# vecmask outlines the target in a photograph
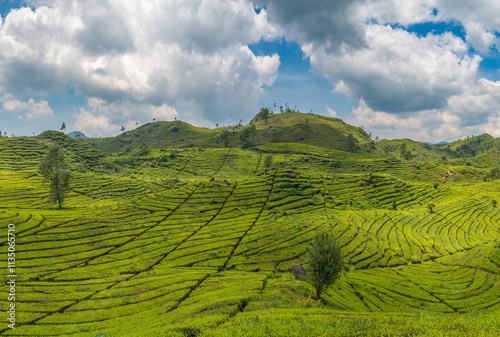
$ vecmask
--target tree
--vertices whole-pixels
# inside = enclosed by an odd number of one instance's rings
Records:
[[[256,122],[260,120],[265,120],[269,117],[270,113],[270,110],[267,108],[261,108],[259,112],[253,119],[254,122]]]
[[[266,155],[266,156],[264,160],[264,163],[265,167],[270,167],[272,164],[273,160],[273,156],[270,154]]]
[[[407,147],[406,143],[402,143],[399,148],[401,156],[407,160],[410,160],[412,155],[411,153],[412,152],[408,150]]]
[[[69,190],[70,186],[69,182],[71,177],[70,173],[65,163],[64,152],[60,146],[56,144],[49,147],[48,151],[39,163],[39,172],[44,178],[44,182],[48,183],[50,187],[50,194],[49,192],[50,201],[57,202],[60,208],[62,208],[62,204]]]
[[[250,128],[248,127],[246,127],[241,131],[240,136],[240,141],[242,141],[246,147],[249,143],[250,135]]]
[[[66,128],[66,126],[64,122],[63,122],[61,127],[60,130],[61,131],[63,131],[63,133]]]
[[[316,291],[316,299],[320,298],[322,292],[335,283],[338,278],[343,267],[343,258],[340,245],[336,241],[330,233],[318,233],[314,239],[312,245],[309,250],[309,270],[307,279],[309,283],[315,287]]]
[[[283,129],[274,127],[270,129],[269,128],[268,135],[271,136],[273,141],[276,141],[283,133]]]
[[[352,134],[349,134],[347,137],[347,141],[348,151],[350,152],[354,152],[356,148],[356,141]]]
[[[386,144],[387,145],[383,146],[383,150],[386,156],[387,155],[388,155],[391,150],[391,149],[390,145]]]
[[[229,134],[231,133],[227,130],[225,129],[223,129],[220,134],[219,137],[222,142],[223,143],[225,147],[227,147],[229,139]]]
[[[249,133],[250,138],[250,142],[254,144],[255,138],[257,131],[255,123],[251,123],[253,124],[250,127],[250,135]]]
[[[248,146],[252,143],[254,142],[256,133],[256,128],[255,124],[250,125],[252,126],[248,126],[244,128],[243,128],[240,134],[240,139],[244,144],[244,146]]]

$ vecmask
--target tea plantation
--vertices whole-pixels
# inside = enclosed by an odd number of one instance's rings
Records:
[[[7,224],[15,224],[16,318],[15,329],[8,328],[9,286],[3,286],[0,298],[3,316],[0,336],[90,336],[105,332],[106,336],[499,336],[500,328],[500,184],[492,173],[498,165],[498,149],[494,143],[467,155],[461,146],[441,147],[407,141],[413,156],[409,161],[397,152],[397,141],[374,142],[361,130],[337,120],[303,114],[288,117],[283,113],[257,123],[255,138],[242,149],[238,131],[231,131],[226,146],[217,138],[221,131],[196,128],[181,122],[154,122],[114,138],[74,140],[54,130],[35,137],[0,138],[0,242],[5,276],[8,244]],[[332,232],[342,246],[346,268],[338,281],[316,302],[312,285],[295,279],[289,268],[296,262],[307,268],[307,249],[316,232]],[[48,188],[38,171],[38,163],[51,143],[60,143],[72,170],[71,190],[61,209],[48,201]],[[348,152],[347,134],[354,134],[357,148]],[[264,156],[273,155],[272,167],[264,167]],[[282,127],[281,133],[269,133],[269,129]]]

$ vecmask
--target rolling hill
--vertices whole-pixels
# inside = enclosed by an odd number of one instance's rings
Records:
[[[197,128],[181,121],[148,123],[114,138],[75,140],[57,131],[47,131],[35,137],[0,138],[0,217],[3,228],[15,224],[16,280],[16,330],[2,324],[0,336],[90,336],[101,332],[109,336],[407,336],[492,336],[500,334],[500,227],[499,182],[492,173],[499,165],[494,148],[477,149],[475,156],[456,151],[463,143],[433,146],[408,140],[372,141],[367,133],[338,119],[309,114],[284,113],[255,122],[255,134],[249,144],[244,145],[239,136],[246,125],[228,133],[227,147],[219,137],[223,129]],[[315,291],[307,282],[295,280],[290,270],[292,262],[308,267],[307,248],[316,232],[331,231],[341,245],[346,262],[340,280],[318,301],[311,300]],[[51,142],[64,147],[72,172],[72,190],[61,210],[47,201],[48,190],[36,168]],[[3,313],[9,309],[8,288],[3,286],[0,301]],[[399,147],[404,142],[413,155],[407,159],[400,155]],[[9,245],[6,233],[0,240],[5,259]],[[274,168],[264,167],[264,157],[271,154]],[[479,144],[497,142],[482,135]],[[347,140],[352,137],[356,141],[352,149]]]

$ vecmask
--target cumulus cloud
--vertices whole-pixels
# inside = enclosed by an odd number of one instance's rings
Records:
[[[357,13],[359,20],[370,21],[374,21],[380,24],[390,23],[391,24],[399,24],[405,26],[417,23],[442,20],[442,15],[438,13],[437,16],[434,10],[436,5],[434,0],[407,0],[403,1],[399,0],[370,0],[360,3],[357,7]]]
[[[327,78],[336,92],[363,103],[353,111],[352,120],[382,127],[384,118],[406,130],[416,125],[426,130],[422,137],[437,137],[440,131],[432,123],[449,127],[450,133],[477,128],[487,129],[487,122],[496,126],[496,106],[496,82],[477,80],[480,60],[498,46],[500,2],[492,0],[479,0],[472,3],[466,0],[257,0],[263,7],[256,10],[251,0],[141,0],[128,1],[108,0],[25,0],[36,9],[24,8],[13,11],[0,22],[0,93],[11,95],[17,101],[73,88],[88,101],[88,108],[76,112],[77,124],[84,130],[95,128],[101,123],[103,132],[117,132],[121,125],[155,119],[172,119],[180,114],[185,120],[230,123],[244,117],[277,77],[280,61],[279,55],[255,55],[248,45],[262,41],[284,38],[298,43],[315,72]],[[401,28],[425,22],[453,22],[463,26],[466,34],[464,38],[448,34],[419,36]],[[336,114],[329,106],[325,113]]]
[[[366,40],[364,30],[364,22],[358,19],[357,8],[357,4],[364,2],[363,0],[338,0],[334,1],[326,0],[272,0],[264,2],[267,6],[270,17],[280,23],[287,31],[287,39],[296,40],[302,43],[310,43],[314,49],[321,47],[330,52],[334,52],[340,50],[349,50],[356,49],[366,46]]]
[[[327,114],[328,116],[333,117],[337,117],[337,115],[336,111],[332,108],[331,109],[328,105],[326,108]]]
[[[164,104],[157,106],[149,104],[145,104],[131,103],[126,100],[117,100],[111,103],[96,97],[90,97],[87,102],[89,109],[81,108],[74,116],[76,120],[73,126],[73,128],[91,136],[115,135],[119,133],[122,125],[129,130],[134,128],[143,123],[152,121],[153,119],[157,121],[170,121],[178,117],[178,113],[175,108]]]
[[[394,29],[389,26],[367,25],[366,31],[368,47],[349,53],[328,53],[324,48],[315,48],[310,44],[304,44],[303,49],[310,58],[311,64],[334,83],[337,92],[346,94],[353,99],[362,99],[374,110],[395,113],[411,112],[444,107],[449,97],[462,91],[474,81],[481,58],[477,56],[469,57],[466,43],[448,33],[441,35],[430,35],[419,37],[402,29]]]
[[[20,101],[14,98],[10,95],[7,95],[0,100],[3,101],[3,109],[6,111],[16,113],[21,120],[24,117],[28,119],[34,119],[44,117],[50,117],[54,115],[53,111],[50,107],[48,102],[43,100],[37,102],[32,98],[25,102]]]
[[[499,98],[497,94],[498,83],[485,80],[478,80],[478,68],[483,56],[499,45],[498,39],[500,2],[491,0],[482,0],[472,3],[466,0],[420,0],[308,1],[300,0],[286,1],[268,1],[268,11],[271,17],[287,29],[287,38],[296,40],[316,71],[327,78],[334,87],[334,92],[343,94],[360,102],[359,108],[353,109],[349,122],[373,128],[390,137],[412,136],[417,139],[440,140],[481,132],[498,133],[498,119]],[[462,24],[466,33],[464,39],[451,33],[437,35],[432,32],[422,37],[397,27],[405,27],[426,22],[444,22]],[[470,47],[474,47],[475,53],[471,53]]]
[[[500,137],[500,83],[482,79],[462,93],[450,97],[447,106],[441,109],[424,110],[417,113],[396,115],[381,111],[374,111],[361,99],[358,108],[354,109],[347,121],[356,125],[362,125],[374,133],[390,138],[410,138],[433,142],[454,140],[475,134],[488,133],[495,137]]]
[[[498,14],[500,11],[500,2],[493,0],[477,0],[473,2],[466,0],[434,0],[435,5],[442,13],[442,15],[449,19],[454,19],[462,23],[467,33],[467,39],[478,52],[486,52],[494,46],[498,51],[499,41],[494,32],[500,32],[500,18]]]
[[[262,40],[274,39],[282,33],[278,26],[271,24],[264,9],[257,13],[249,0],[235,0],[141,1],[95,0],[73,0],[44,2],[34,1],[37,9],[23,8],[11,12],[0,27],[0,91],[19,97],[27,95],[43,95],[73,87],[77,93],[87,98],[97,98],[111,105],[118,101],[125,102],[133,106],[152,106],[156,109],[134,109],[145,113],[140,118],[173,114],[161,107],[187,106],[199,112],[202,117],[212,121],[229,118],[240,119],[263,93],[263,87],[274,83],[280,63],[279,56],[254,55],[247,45]]]
[[[458,22],[463,25],[466,33],[466,39],[478,53],[488,53],[491,47],[498,48],[499,41],[494,32],[500,31],[500,21],[498,14],[500,11],[500,2],[492,0],[480,0],[472,2],[465,0],[409,0],[405,1],[395,0],[370,0],[359,5],[357,13],[361,19],[370,20],[374,20],[381,24],[389,23],[392,24],[399,24],[405,26],[427,22],[449,22],[453,21]]]
[[[81,108],[78,114],[75,115],[76,119],[73,128],[82,132],[89,136],[93,137],[105,135],[114,135],[118,133],[121,127],[120,125],[112,123],[111,118],[105,115],[96,115],[82,108]]]

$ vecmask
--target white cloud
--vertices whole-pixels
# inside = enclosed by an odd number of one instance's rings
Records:
[[[361,48],[366,44],[364,29],[364,21],[359,19],[357,12],[359,4],[365,2],[362,0],[273,0],[264,1],[271,18],[281,24],[287,32],[287,38],[290,40],[297,40],[301,43],[311,43],[315,49],[321,47],[330,52],[334,52],[340,50],[349,50]]]
[[[448,98],[461,92],[474,82],[481,57],[469,57],[466,43],[448,33],[438,36],[430,34],[425,37],[419,37],[402,29],[394,29],[389,26],[367,25],[366,32],[368,47],[351,52],[339,53],[329,53],[323,48],[316,48],[311,44],[303,44],[303,50],[310,58],[311,64],[334,84],[337,92],[346,94],[352,99],[363,99],[369,107],[375,110],[395,113],[412,112],[445,107]]]
[[[472,135],[487,133],[495,137],[500,137],[500,83],[481,79],[464,92],[450,98],[447,106],[441,109],[426,110],[411,114],[390,114],[386,112],[374,111],[361,99],[358,108],[353,110],[347,122],[360,126],[361,125],[370,130],[376,135],[386,138],[408,138],[434,142],[445,141],[450,141]]]
[[[498,40],[492,32],[484,28],[483,24],[476,22],[465,22],[465,28],[467,32],[467,36],[466,37],[468,42],[474,47],[476,51],[483,53],[488,53],[491,46],[498,44]]]
[[[399,0],[371,0],[359,4],[356,12],[359,18],[359,20],[368,21],[374,20],[380,24],[388,23],[393,24],[399,24],[405,26],[412,24],[439,20],[443,16],[434,14],[435,2],[434,0],[407,0],[403,1]]]
[[[328,116],[333,117],[337,117],[337,115],[336,111],[332,108],[331,109],[328,105],[326,108],[327,114]]]
[[[92,137],[96,137],[104,135],[115,135],[119,133],[121,126],[117,124],[113,124],[108,116],[102,115],[96,115],[82,108],[81,107],[79,114],[75,115],[76,120],[72,129],[80,131],[88,136]]]
[[[48,102],[43,100],[37,102],[32,98],[25,102],[20,101],[15,99],[12,95],[5,95],[0,101],[3,101],[3,109],[9,112],[13,112],[18,114],[18,118],[22,119],[24,114],[24,118],[31,119],[35,119],[43,117],[50,117],[54,115],[53,111],[50,107]]]
[[[22,97],[33,97],[73,88],[88,100],[88,108],[77,113],[77,124],[95,131],[101,122],[102,135],[113,134],[124,124],[149,121],[153,118],[166,120],[179,116],[185,120],[229,123],[244,117],[263,93],[265,87],[274,84],[280,64],[279,55],[255,55],[247,45],[264,40],[272,40],[284,36],[299,43],[316,72],[327,77],[336,91],[364,103],[353,111],[352,120],[360,120],[365,124],[383,127],[387,121],[423,137],[449,136],[474,129],[497,132],[497,82],[478,80],[478,66],[483,56],[499,44],[497,36],[500,29],[500,2],[493,0],[369,0],[259,0],[267,6],[257,13],[251,0],[135,0],[126,2],[115,0],[25,0],[37,9],[24,8],[12,11],[0,24],[0,93],[13,96],[7,107],[13,109]],[[422,22],[460,22],[467,34],[464,40],[451,34],[419,36],[383,24],[399,24],[402,28]],[[50,107],[34,100],[30,109],[24,109],[24,119],[48,114]],[[435,127],[432,123],[448,127],[449,131]],[[470,46],[475,48],[477,54],[471,54]]]
[[[165,104],[162,105],[157,107],[153,106],[149,106],[147,110],[149,113],[149,117],[150,119],[161,120],[174,120],[178,115],[177,111],[173,108],[168,106]]]
[[[208,0],[164,1],[72,0],[51,2],[46,6],[35,0],[36,10],[23,8],[10,12],[0,30],[0,90],[18,97],[28,94],[41,95],[73,87],[86,98],[97,98],[112,106],[116,101],[127,102],[133,111],[135,106],[173,107],[184,106],[210,120],[233,118],[238,121],[246,113],[263,93],[263,86],[273,84],[280,64],[279,56],[254,55],[246,44],[273,39],[281,34],[281,29],[269,22],[266,11],[255,12],[252,3],[247,0]],[[161,116],[171,115],[176,111],[136,109],[139,119],[157,114]],[[132,112],[123,112],[128,114],[132,120]]]
[[[495,37],[494,32],[500,32],[500,2],[493,0],[476,0],[472,2],[468,0],[434,0],[436,6],[442,13],[442,15],[449,19],[454,19],[460,21],[466,30],[467,35],[467,39],[478,52],[487,52],[494,44],[498,50],[499,40]]]
[[[99,98],[92,97],[86,102],[90,110],[81,108],[78,113],[73,114],[76,119],[72,129],[83,132],[87,135],[94,136],[107,136],[119,134],[122,124],[129,130],[134,129],[136,126],[153,120],[158,121],[170,121],[178,117],[178,113],[175,108],[164,104],[157,106],[147,104],[131,103],[125,100],[123,101],[119,100],[109,103]]]

